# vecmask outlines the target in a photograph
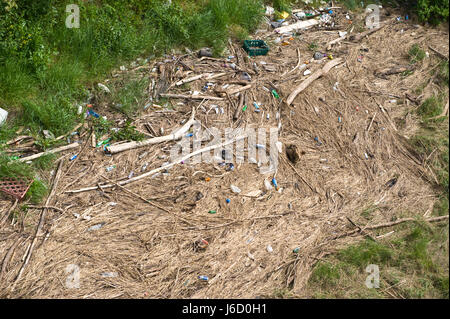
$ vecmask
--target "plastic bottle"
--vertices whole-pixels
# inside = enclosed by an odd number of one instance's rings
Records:
[[[278,188],[277,182],[275,178],[272,178],[272,184],[274,185],[275,189],[279,189]]]

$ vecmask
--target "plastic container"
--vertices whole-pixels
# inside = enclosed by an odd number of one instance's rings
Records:
[[[249,56],[252,56],[267,55],[269,48],[267,44],[262,40],[244,40],[243,49],[247,52]]]

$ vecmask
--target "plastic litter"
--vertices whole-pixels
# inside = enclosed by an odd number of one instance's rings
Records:
[[[241,189],[234,185],[230,185],[231,190],[235,193],[240,193],[241,191]]]
[[[231,201],[231,200],[227,198],[226,201],[226,203],[230,203]]]
[[[99,118],[100,116],[100,115],[96,113],[96,112],[91,109],[88,110],[88,115],[94,116],[95,118]]]
[[[245,81],[251,81],[251,76],[246,72],[242,72],[241,75],[241,79]]]
[[[110,89],[105,85],[101,83],[98,83],[98,87],[100,88],[107,93],[110,93]]]
[[[277,182],[275,178],[272,178],[272,184],[274,185],[275,189],[279,190],[278,189],[278,185]]]
[[[215,210],[211,210],[207,212],[210,214],[215,214],[218,212]]]
[[[272,253],[273,251],[273,249],[271,245],[267,245],[266,250],[268,251],[266,252]]]
[[[273,90],[271,91],[274,97],[278,99],[280,98],[280,97],[276,91],[277,90]]]
[[[275,10],[274,8],[270,6],[266,6],[266,8],[265,15],[268,16],[272,16],[270,15],[274,14]]]
[[[88,231],[92,231],[100,229],[100,228],[107,223],[103,222],[98,224],[97,224],[88,228]]]
[[[293,253],[297,253],[295,254],[299,253],[300,249],[299,247],[295,248],[293,251]]]
[[[198,55],[199,58],[204,57],[211,57],[213,56],[211,48],[203,48],[199,50]]]
[[[268,180],[264,180],[264,183],[266,190],[271,190],[273,188],[271,184]]]
[[[305,70],[303,74],[304,76],[308,75],[312,73],[310,70]]]
[[[244,44],[243,46],[244,50],[248,53],[249,56],[268,55],[267,54],[269,50],[269,46],[262,40],[244,40]]]
[[[198,276],[199,279],[203,281],[208,281],[209,277],[208,279],[208,276]]]
[[[228,163],[227,166],[226,170],[229,171],[233,171],[235,166],[234,165],[233,163]]]
[[[106,170],[108,172],[112,171],[116,166],[114,165],[107,167]]]
[[[99,274],[103,277],[111,278],[119,276],[118,275],[118,273],[116,272],[106,272]]]

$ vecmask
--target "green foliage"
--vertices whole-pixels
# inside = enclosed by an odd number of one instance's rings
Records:
[[[32,179],[34,175],[32,168],[28,165],[24,163],[12,159],[8,156],[0,153],[0,178],[7,177],[22,177]]]
[[[442,104],[439,98],[438,98],[434,96],[433,97],[427,98],[418,109],[417,113],[425,118],[433,117],[439,115],[442,111]]]
[[[409,49],[408,53],[411,63],[415,63],[420,62],[425,58],[426,54],[424,50],[420,48],[421,47],[417,44],[415,44]]]
[[[37,131],[41,129],[49,130],[55,135],[62,135],[69,131],[79,120],[80,118],[76,113],[76,108],[65,98],[52,97],[45,101],[35,101],[29,100],[23,103],[24,112],[22,117],[23,121],[27,123],[29,127]]]
[[[117,141],[127,140],[140,141],[144,139],[145,135],[137,131],[135,126],[132,126],[130,122],[128,121],[127,121],[124,127],[123,127],[116,132],[113,132],[111,136],[113,140],[119,140]]]
[[[314,41],[310,43],[308,47],[309,49],[309,50],[313,51],[317,50],[318,46],[317,42]]]
[[[361,268],[361,269],[365,268],[369,264],[385,264],[392,259],[392,251],[388,248],[376,242],[370,240],[366,240],[358,245],[349,247],[339,252],[339,259],[345,262]]]
[[[448,0],[417,0],[417,10],[419,18],[422,22],[428,22],[433,25],[437,25],[444,21],[448,21],[449,15],[449,4]]]
[[[144,78],[139,80],[133,80],[126,83],[125,86],[113,93],[113,100],[114,102],[113,107],[124,114],[129,116],[133,115],[137,112],[143,108],[145,102],[144,98],[146,95],[146,89],[148,86],[148,78]]]
[[[103,136],[107,134],[109,134],[110,129],[113,127],[113,123],[109,121],[104,119],[103,117],[98,117],[100,118],[92,118],[92,123],[94,131],[95,134],[97,138],[101,138]]]
[[[396,287],[396,291],[406,298],[448,298],[448,246],[444,243],[448,238],[448,225],[437,225],[433,228],[427,224],[418,220],[415,224],[403,224],[394,227],[395,233],[400,235],[395,238],[391,238],[391,243],[375,242],[367,240],[340,250],[337,254],[330,256],[316,264],[308,283],[309,290],[313,292],[315,297],[322,298],[383,298],[387,287]],[[365,287],[364,282],[367,276],[365,269],[370,264],[379,265],[380,273],[380,289],[369,289]]]
[[[52,167],[54,162],[57,157],[56,155],[52,153],[49,153],[33,160],[33,165],[35,168],[43,170],[47,170],[51,168]]]
[[[31,203],[36,204],[40,203],[43,199],[48,193],[48,189],[46,185],[42,181],[35,179],[37,180],[34,180],[27,193],[25,197],[25,199],[29,200]]]
[[[315,267],[312,274],[310,278],[311,281],[319,283],[322,286],[335,286],[338,282],[341,277],[341,271],[338,266],[328,262],[319,262]]]
[[[443,85],[449,85],[449,62],[447,61],[442,61],[439,66],[437,76]]]
[[[289,0],[273,0],[275,1],[271,1],[271,4],[276,11],[283,12],[281,11],[291,12],[291,3],[295,1]]]
[[[423,129],[410,139],[411,144],[422,158],[429,158],[428,163],[432,168],[437,177],[439,185],[444,192],[448,195],[449,179],[449,149],[448,126],[442,130],[441,125],[435,127],[430,125],[429,127]],[[434,151],[434,156],[429,157]],[[439,112],[436,111],[431,113],[434,114]]]

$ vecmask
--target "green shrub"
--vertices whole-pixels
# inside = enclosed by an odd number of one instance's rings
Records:
[[[448,0],[417,0],[417,10],[419,18],[422,22],[429,22],[430,24],[437,25],[444,21],[448,21],[449,15],[449,4]]]

